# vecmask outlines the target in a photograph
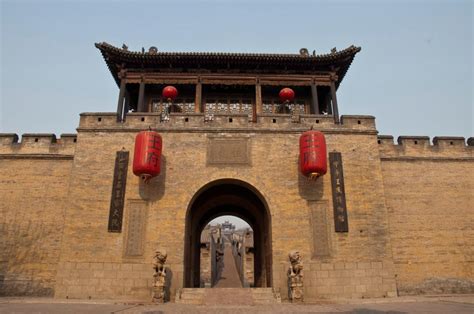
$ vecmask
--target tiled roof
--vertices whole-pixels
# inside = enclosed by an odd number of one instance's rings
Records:
[[[343,50],[326,54],[315,55],[289,54],[247,53],[198,52],[135,52],[113,46],[105,42],[94,44],[101,52],[112,74],[118,83],[119,82],[117,65],[124,64],[126,68],[168,68],[171,66],[175,68],[197,68],[205,69],[209,67],[226,68],[242,70],[251,69],[255,72],[255,69],[263,71],[269,69],[276,71],[292,71],[296,73],[306,71],[312,71],[316,72],[325,71],[329,71],[332,67],[336,68],[340,82],[348,69],[354,57],[361,49],[361,47],[351,46]]]

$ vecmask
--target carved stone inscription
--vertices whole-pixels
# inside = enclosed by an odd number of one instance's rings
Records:
[[[142,201],[138,200],[130,200],[128,206],[128,224],[126,245],[125,254],[127,256],[139,256],[143,255],[144,251],[144,241],[146,224],[147,210],[146,203]]]
[[[237,137],[239,138],[216,137],[214,138],[210,138],[208,143],[207,158],[207,163],[210,165],[250,165],[250,159],[249,138]]]
[[[129,151],[117,151],[116,156],[112,189],[111,199],[109,215],[108,232],[121,232],[122,228],[123,213],[125,193],[127,175],[129,156]]]
[[[313,257],[325,257],[330,255],[329,235],[328,232],[327,215],[328,201],[319,201],[317,202],[309,202],[311,210],[311,225],[313,232]]]
[[[346,203],[344,183],[343,169],[342,162],[342,157],[340,152],[330,152],[329,155],[330,170],[331,174],[332,191],[334,210],[335,232],[348,232],[348,221]]]

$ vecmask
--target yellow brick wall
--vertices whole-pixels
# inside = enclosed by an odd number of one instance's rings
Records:
[[[184,237],[186,213],[195,193],[210,182],[224,178],[244,181],[260,192],[269,208],[271,220],[273,286],[286,298],[287,286],[288,252],[298,249],[303,257],[305,277],[305,300],[396,296],[397,287],[401,293],[428,292],[446,283],[460,291],[472,280],[473,215],[472,210],[473,170],[472,147],[466,147],[463,141],[441,139],[434,145],[429,145],[425,138],[402,139],[397,146],[385,138],[377,138],[373,117],[344,116],[341,125],[335,125],[329,117],[302,116],[295,123],[290,116],[261,115],[257,124],[249,123],[245,116],[234,116],[232,124],[226,116],[215,116],[214,122],[204,123],[202,115],[172,115],[169,123],[160,123],[158,116],[151,114],[130,114],[124,124],[118,124],[111,113],[82,114],[77,136],[57,140],[50,136],[27,135],[16,145],[12,136],[0,136],[1,243],[0,262],[3,294],[21,294],[54,295],[59,298],[105,298],[150,300],[153,281],[152,257],[157,248],[168,252],[167,264],[171,285],[171,297],[183,285]],[[334,227],[330,173],[314,182],[307,181],[298,171],[298,138],[310,126],[325,132],[329,151],[339,151],[342,155],[349,224],[349,233],[335,233]],[[134,135],[150,126],[156,127],[163,138],[162,174],[145,186],[132,172]],[[244,166],[209,166],[206,159],[209,138],[216,137],[249,137],[251,164]],[[107,228],[116,152],[123,149],[130,152],[122,233],[108,233]],[[144,229],[144,255],[131,257],[125,254],[130,206],[137,200],[146,201],[147,220]],[[325,222],[313,220],[323,215]],[[326,241],[315,238],[325,235]]]
[[[56,272],[59,259],[64,218],[65,204],[74,148],[74,137],[69,137],[55,143],[51,143],[52,137],[48,136],[24,136],[22,144],[12,144],[13,137],[0,137],[0,148],[0,295],[27,295],[52,296],[54,292]]]
[[[120,265],[130,265],[137,268],[137,275],[152,279],[151,264],[155,248],[164,248],[168,253],[167,263],[172,273],[172,293],[183,284],[184,235],[186,211],[192,198],[199,189],[212,181],[225,178],[242,180],[253,186],[263,195],[271,213],[273,260],[273,287],[287,293],[286,270],[288,266],[288,252],[295,249],[300,251],[308,267],[306,273],[306,299],[394,295],[395,287],[391,263],[391,251],[388,234],[388,223],[384,200],[379,156],[373,118],[368,117],[345,118],[345,125],[337,126],[321,118],[323,132],[327,133],[328,151],[339,150],[343,156],[350,230],[348,234],[335,234],[332,217],[332,199],[329,174],[315,182],[308,182],[298,171],[298,141],[300,134],[315,121],[293,124],[290,117],[275,117],[282,120],[274,124],[271,117],[254,126],[235,118],[232,125],[224,125],[226,118],[209,125],[202,124],[202,117],[192,117],[187,129],[180,120],[157,126],[163,138],[163,173],[146,187],[133,175],[130,162],[126,195],[126,200],[144,198],[149,200],[149,211],[146,231],[145,254],[137,258],[126,258],[123,253],[124,233],[107,233],[107,227],[115,152],[123,148],[132,152],[136,132],[145,128],[154,116],[146,115],[143,123],[139,115],[130,115],[124,125],[116,125],[115,117],[102,114],[81,116],[77,148],[71,177],[70,202],[66,216],[56,297],[150,298],[150,280],[122,281],[126,274]],[[210,135],[227,137],[243,136],[251,139],[251,166],[208,166],[206,162],[207,145]],[[327,213],[330,226],[331,255],[324,258],[323,269],[329,274],[327,279],[317,277],[318,265],[323,262],[319,258],[312,259],[313,251],[309,203],[315,200],[328,201]],[[357,278],[350,272],[340,272],[339,265],[351,262],[359,269]],[[96,262],[108,267],[108,271],[92,269]],[[93,289],[87,282],[87,278],[99,281]],[[124,216],[124,231],[127,226],[127,201]],[[83,278],[71,281],[76,276]]]
[[[474,164],[472,147],[466,147],[463,140],[446,139],[431,146],[426,139],[412,138],[401,138],[398,145],[394,145],[391,139],[381,141],[382,172],[384,181],[385,195],[388,210],[395,269],[399,294],[440,293],[472,293],[474,286]]]

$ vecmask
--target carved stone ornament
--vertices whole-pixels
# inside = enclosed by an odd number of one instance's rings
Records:
[[[288,270],[289,299],[293,303],[302,303],[304,295],[303,274],[303,265],[301,256],[298,251],[290,251],[289,256],[290,266]]]
[[[166,280],[167,274],[166,269],[164,265],[166,261],[167,257],[167,253],[162,250],[158,250],[155,252],[153,268],[155,272],[154,274],[153,297],[153,301],[157,303],[164,303],[166,298],[165,294],[166,290]]]

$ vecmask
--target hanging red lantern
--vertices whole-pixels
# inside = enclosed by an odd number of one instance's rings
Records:
[[[282,102],[288,102],[292,101],[295,97],[295,92],[290,88],[283,88],[279,93],[279,97]]]
[[[162,138],[157,132],[151,131],[142,131],[137,134],[135,141],[135,145],[133,165],[133,173],[138,176],[139,176],[147,183],[152,178],[160,174],[160,170],[162,143]]]
[[[320,176],[326,174],[327,170],[326,144],[324,134],[318,131],[310,130],[302,134],[300,138],[300,169],[303,175],[313,180],[317,179]]]
[[[178,90],[173,86],[167,86],[163,88],[162,92],[162,96],[166,99],[171,102],[172,101],[178,96]]]

